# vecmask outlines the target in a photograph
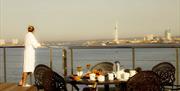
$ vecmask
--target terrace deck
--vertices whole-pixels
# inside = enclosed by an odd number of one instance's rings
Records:
[[[19,86],[15,83],[0,83],[0,91],[37,91],[36,87],[33,85],[29,87],[25,87]]]

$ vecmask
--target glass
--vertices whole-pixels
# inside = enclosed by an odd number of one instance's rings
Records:
[[[114,79],[114,73],[108,73],[108,79],[109,81],[113,81]]]
[[[82,71],[82,67],[80,66],[78,66],[77,69],[78,72]]]
[[[79,66],[77,68],[77,74],[78,76],[82,76],[83,74],[82,68],[83,67]]]
[[[90,72],[90,68],[91,64],[86,64],[87,73]]]

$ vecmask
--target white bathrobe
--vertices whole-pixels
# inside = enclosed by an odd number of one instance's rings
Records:
[[[40,47],[40,45],[33,34],[30,32],[28,32],[25,37],[25,42],[24,57],[23,72],[33,72],[35,67],[35,47],[36,49],[39,45]]]

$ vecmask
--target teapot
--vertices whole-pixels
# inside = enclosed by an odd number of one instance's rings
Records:
[[[120,70],[120,62],[119,61],[115,61],[115,72],[121,71]]]
[[[120,62],[119,61],[115,61],[115,76],[118,80],[122,80],[120,79],[124,78],[124,73],[125,73],[124,69],[120,69],[121,67]]]

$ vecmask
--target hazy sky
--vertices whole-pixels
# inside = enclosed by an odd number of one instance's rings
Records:
[[[35,35],[36,35],[39,41],[50,40],[50,41],[54,40],[54,41],[58,40],[63,41],[75,40],[96,39],[102,39],[113,38],[115,23],[118,22],[119,38],[136,37],[142,37],[148,34],[155,34],[163,36],[166,29],[171,29],[172,35],[180,35],[180,0],[0,0],[0,38],[7,39],[15,38],[23,40],[27,30],[26,29],[28,25],[34,25],[36,29]]]

